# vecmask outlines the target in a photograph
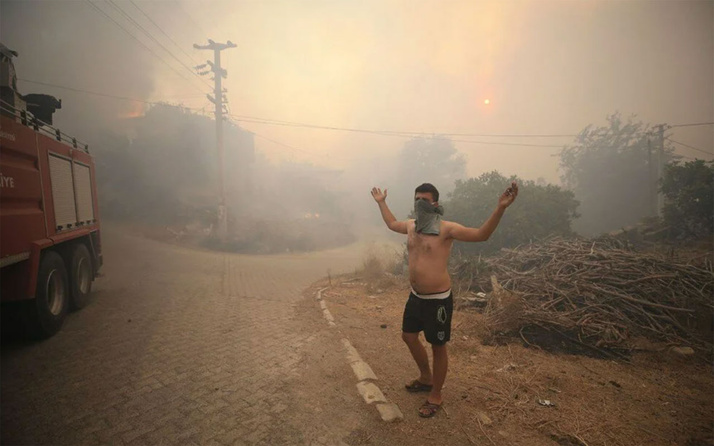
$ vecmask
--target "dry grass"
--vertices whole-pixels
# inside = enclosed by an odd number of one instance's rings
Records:
[[[491,279],[493,291],[484,311],[485,319],[485,325],[489,330],[491,337],[502,334],[516,334],[523,324],[524,314],[524,304],[522,298],[514,293],[506,290],[498,284],[495,275]]]
[[[395,284],[396,275],[400,274],[402,269],[403,259],[402,254],[389,245],[379,244],[372,244],[367,246],[363,255],[362,267],[355,272],[367,286],[367,290],[370,294],[379,293],[391,287]]]
[[[518,335],[503,337],[499,343],[487,343],[492,330],[487,327],[488,310],[484,315],[472,308],[454,309],[452,339],[449,345],[450,364],[445,391],[446,410],[429,421],[420,420],[416,412],[424,397],[404,392],[403,383],[416,377],[418,371],[400,337],[400,321],[409,287],[405,277],[395,278],[395,286],[378,295],[371,295],[365,279],[355,277],[329,289],[324,295],[339,327],[379,377],[379,386],[389,400],[398,404],[405,416],[404,422],[379,428],[369,443],[374,445],[409,444],[415,446],[438,444],[470,445],[587,446],[602,445],[620,446],[641,445],[713,445],[714,441],[711,426],[712,401],[710,396],[714,385],[709,366],[691,357],[681,357],[669,352],[634,352],[630,363],[584,356],[553,353],[529,346]],[[519,320],[519,310],[507,296],[500,296],[500,303],[492,302],[512,319]],[[540,400],[550,400],[555,406],[544,407]],[[509,320],[502,320],[504,329],[509,328]]]

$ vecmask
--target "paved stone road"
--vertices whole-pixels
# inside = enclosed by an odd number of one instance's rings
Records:
[[[330,269],[334,272],[353,270],[361,254],[358,249],[345,249],[305,255],[245,256],[190,250],[109,231],[104,234],[105,269],[96,284],[93,304],[69,317],[61,333],[45,342],[31,344],[3,343],[1,396],[2,444],[339,444],[348,433],[349,425],[330,424],[330,416],[297,417],[306,410],[345,417],[360,407],[353,383],[338,378],[351,375],[340,354],[335,353],[333,361],[344,369],[315,371],[306,361],[326,358],[321,351],[337,348],[329,337],[320,334],[326,327],[315,305],[313,316],[295,317],[302,290]],[[333,401],[343,412],[303,404],[313,391],[305,388],[301,398],[296,398],[294,388],[309,368],[330,395],[321,395],[324,401]]]

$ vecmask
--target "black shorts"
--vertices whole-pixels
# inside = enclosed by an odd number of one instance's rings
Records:
[[[411,292],[405,306],[402,327],[402,331],[408,333],[417,333],[424,330],[425,337],[428,342],[433,345],[443,345],[450,340],[451,323],[453,308],[453,296],[451,293],[447,298],[439,299],[423,299],[418,297]]]

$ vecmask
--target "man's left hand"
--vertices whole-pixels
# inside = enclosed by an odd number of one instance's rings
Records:
[[[501,207],[506,208],[512,204],[515,200],[518,194],[518,186],[516,182],[512,182],[510,187],[506,189],[499,199],[498,205]]]

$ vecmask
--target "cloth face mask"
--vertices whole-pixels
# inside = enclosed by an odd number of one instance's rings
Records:
[[[423,234],[436,235],[440,235],[440,229],[441,217],[444,213],[443,207],[441,205],[435,206],[427,201],[425,200],[419,199],[415,201],[414,209],[416,216],[416,231]]]

